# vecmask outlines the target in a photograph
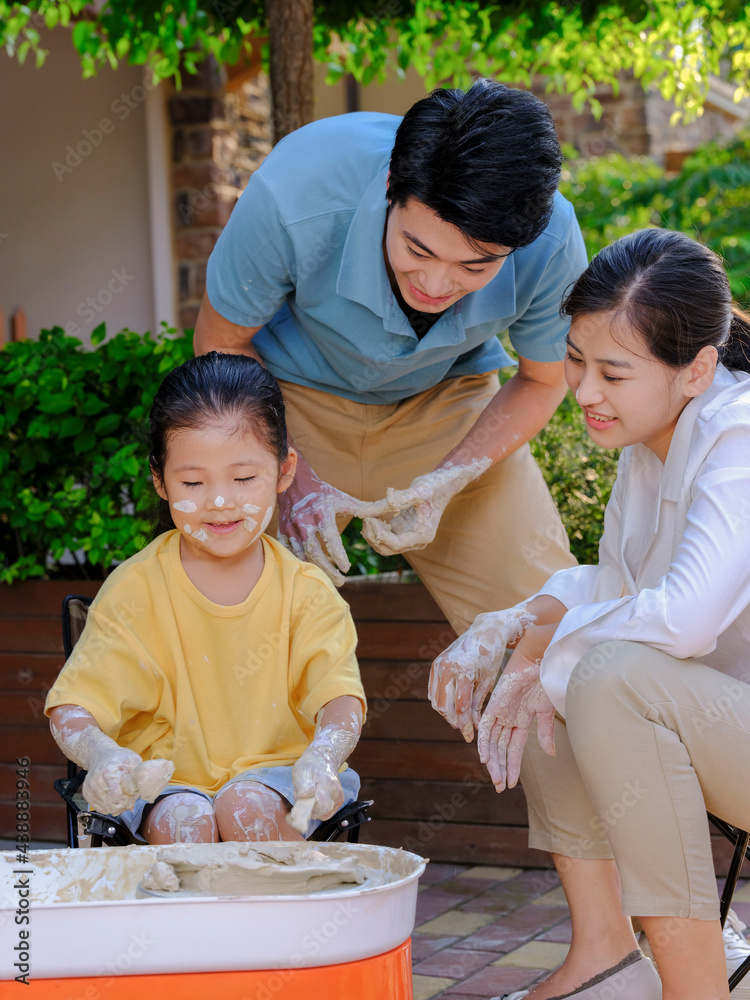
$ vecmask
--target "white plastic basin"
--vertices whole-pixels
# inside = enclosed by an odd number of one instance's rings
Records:
[[[160,849],[149,846],[28,852],[28,863],[20,864],[14,852],[0,852],[0,925],[4,945],[0,952],[0,980],[12,980],[17,973],[12,946],[19,938],[15,915],[19,900],[17,868],[30,869],[31,906],[30,945],[32,974],[35,979],[187,972],[299,968],[330,965],[378,956],[405,942],[414,926],[418,879],[425,866],[425,859],[405,851],[368,845],[310,843],[310,849],[334,858],[354,857],[373,873],[364,884],[301,895],[135,899],[135,888]],[[281,859],[291,845],[281,842],[262,847],[274,849]]]

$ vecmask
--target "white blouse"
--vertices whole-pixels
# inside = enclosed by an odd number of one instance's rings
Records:
[[[565,694],[571,674],[581,657],[595,646],[616,640],[643,642],[678,658],[691,658],[750,683],[750,374],[729,371],[719,364],[712,386],[702,395],[690,401],[679,417],[664,466],[643,444],[626,447],[620,456],[617,478],[606,510],[597,566],[581,566],[556,572],[538,593],[554,596],[568,608],[542,661],[541,677],[545,692],[564,718]],[[606,668],[606,647],[592,668]]]

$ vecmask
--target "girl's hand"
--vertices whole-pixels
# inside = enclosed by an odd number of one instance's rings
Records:
[[[290,824],[304,834],[310,819],[326,819],[333,815],[344,803],[345,795],[334,763],[323,755],[311,744],[296,762],[292,770],[295,804],[289,818]],[[300,818],[300,826],[294,821]],[[304,821],[304,829],[300,828]]]
[[[337,587],[345,582],[344,574],[350,569],[350,563],[342,542],[336,520],[337,515],[364,517],[380,515],[390,508],[386,501],[372,502],[362,501],[333,487],[319,479],[306,463],[299,459],[294,483],[279,498],[279,516],[278,539],[300,559],[314,563],[326,573]]]
[[[488,703],[479,726],[478,744],[480,760],[487,765],[491,778],[498,792],[516,785],[519,777],[522,757],[529,729],[536,716],[538,727],[538,740],[543,750],[550,755],[555,755],[554,734],[555,709],[545,693],[540,680],[541,659],[556,629],[555,625],[530,627],[519,642]]]
[[[115,815],[132,808],[139,797],[152,803],[165,787],[174,771],[173,762],[163,759],[152,759],[144,762],[136,752],[121,747],[101,730],[95,718],[81,706],[66,704],[54,707],[50,714],[51,732],[57,744],[66,756],[88,772],[83,784],[83,793],[89,805],[94,811]]]
[[[431,704],[453,727],[460,730],[467,743],[473,740],[475,726],[479,727],[483,704],[497,677],[506,648],[516,642],[536,619],[523,604],[513,608],[479,615],[467,631],[434,660],[431,670],[428,691]]]
[[[390,555],[423,548],[434,539],[442,513],[450,500],[470,482],[477,478],[493,464],[490,458],[473,460],[469,465],[445,465],[427,474],[419,476],[404,490],[388,489],[386,495],[387,511],[397,511],[396,516],[388,522],[381,521],[379,513],[364,518],[362,534],[372,547],[381,554]]]
[[[92,810],[106,814],[117,815],[132,808],[139,797],[137,785],[134,776],[135,770],[143,763],[139,755],[135,752],[115,746],[114,748],[103,748],[95,754],[83,784],[83,794]]]
[[[293,766],[292,773],[295,803],[286,821],[305,836],[310,819],[328,819],[344,804],[345,796],[338,774],[340,768],[356,747],[362,727],[363,711],[359,699],[353,696],[340,696],[325,705],[318,714],[314,739]]]

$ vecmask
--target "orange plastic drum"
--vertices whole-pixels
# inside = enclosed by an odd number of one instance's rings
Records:
[[[28,988],[18,994],[37,1000],[134,1000],[158,997],[162,1000],[318,1000],[355,997],[360,1000],[412,1000],[411,939],[396,948],[379,956],[348,963],[312,968],[145,975],[48,979],[30,979]]]

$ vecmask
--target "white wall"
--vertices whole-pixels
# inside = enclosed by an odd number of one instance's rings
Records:
[[[22,67],[0,50],[0,307],[7,317],[19,305],[27,311],[29,337],[36,337],[40,329],[58,324],[83,340],[103,320],[110,335],[127,326],[138,331],[158,328],[158,320],[173,318],[155,314],[152,243],[149,206],[149,165],[146,108],[159,93],[147,96],[140,67],[103,68],[97,77],[83,81],[79,59],[66,29],[57,29],[44,36],[43,45],[51,51],[44,66],[37,70],[32,57]]]
[[[360,110],[403,115],[414,103],[427,95],[423,81],[413,68],[409,68],[403,80],[399,79],[394,71],[388,74],[383,83],[375,82],[359,89]],[[331,87],[325,83],[326,67],[319,63],[315,63],[314,119],[318,119],[345,113],[347,109],[345,83],[341,81]]]

